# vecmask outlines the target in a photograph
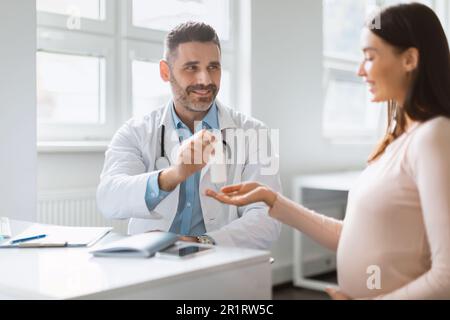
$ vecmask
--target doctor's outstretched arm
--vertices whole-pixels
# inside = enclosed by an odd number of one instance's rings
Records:
[[[315,212],[304,207],[286,198],[266,185],[255,182],[248,182],[246,183],[223,187],[218,194],[212,190],[206,190],[206,195],[215,199],[225,204],[234,205],[239,207],[248,205],[252,203],[263,202],[269,207],[269,215],[283,223],[289,225],[306,234],[324,246],[336,252],[342,228],[342,221],[337,220]]]

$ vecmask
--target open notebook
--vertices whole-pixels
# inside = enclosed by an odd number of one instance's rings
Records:
[[[94,244],[112,230],[114,228],[106,227],[74,227],[39,224],[32,224],[32,225],[19,234],[15,235],[7,242],[2,244],[2,247],[11,247],[15,246],[11,242],[17,239],[22,239],[39,235],[45,234],[46,236],[42,238],[24,242],[28,248],[34,246],[38,247],[41,246],[45,247],[46,245],[55,246],[82,247],[88,247]],[[16,245],[20,248],[20,244]]]
[[[178,240],[178,236],[176,234],[168,232],[151,232],[130,236],[125,238],[103,246],[91,252],[94,256],[101,257],[138,257],[147,258],[152,256],[157,252],[166,248],[172,245]]]

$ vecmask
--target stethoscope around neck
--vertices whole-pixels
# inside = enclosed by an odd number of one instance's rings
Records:
[[[165,125],[161,125],[161,131],[160,152],[160,157],[156,160],[155,164],[156,170],[162,170],[167,168],[170,167],[170,162],[167,156],[166,157],[165,146]],[[228,156],[231,156],[231,152],[230,148],[224,139],[222,142],[225,148],[225,152],[228,153]],[[181,139],[179,136],[179,141],[181,144]]]

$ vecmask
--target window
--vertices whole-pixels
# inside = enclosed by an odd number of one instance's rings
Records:
[[[364,18],[367,12],[367,1],[347,0],[325,0],[323,9],[324,47],[324,51],[327,56],[358,58],[359,48],[359,37],[361,28],[364,23]]]
[[[162,82],[159,76],[159,63],[134,60],[132,62],[132,86],[133,108],[133,114],[139,116],[148,113],[149,106],[160,106],[167,102],[170,96],[170,90],[167,83]],[[153,90],[148,90],[149,86]]]
[[[38,14],[37,83],[38,103],[37,107],[38,119],[38,141],[64,141],[109,140],[118,127],[132,116],[141,116],[166,103],[171,95],[170,84],[161,81],[159,73],[159,61],[163,55],[163,41],[167,31],[180,22],[190,20],[203,21],[212,25],[221,37],[223,67],[221,85],[218,100],[232,107],[236,99],[238,85],[230,86],[237,78],[235,72],[235,49],[236,29],[232,27],[232,20],[238,9],[236,0],[169,0],[165,1],[147,0],[36,0]]]
[[[228,41],[230,34],[230,25],[229,12],[230,5],[228,0],[206,0],[194,1],[166,0],[162,1],[158,0],[133,0],[133,4],[132,21],[134,26],[163,31],[169,31],[178,24],[184,21],[190,20],[203,21],[213,26],[217,32],[221,40]]]
[[[37,52],[37,58],[38,118],[42,123],[103,123],[104,97],[104,79],[105,69],[104,58],[62,54],[45,52]]]
[[[371,143],[378,139],[385,125],[386,117],[386,108],[370,102],[366,86],[357,75],[361,54],[360,47],[360,33],[365,21],[366,16],[378,6],[387,5],[409,1],[389,0],[323,0],[323,37],[324,59],[324,102],[322,130],[325,137],[335,142],[354,143]],[[424,0],[422,2],[434,8],[438,1]]]
[[[93,19],[101,20],[105,18],[104,13],[104,9],[105,5],[103,0],[37,0],[37,10],[45,12],[66,15],[75,15],[86,18]]]

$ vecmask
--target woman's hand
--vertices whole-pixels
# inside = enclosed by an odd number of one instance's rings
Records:
[[[206,195],[215,199],[223,203],[238,206],[244,206],[252,203],[259,202],[264,202],[271,208],[272,208],[277,197],[277,194],[268,187],[260,184],[256,182],[248,182],[246,183],[223,187],[219,193],[209,189],[205,192]]]
[[[328,287],[327,286],[326,291],[330,297],[334,300],[350,300],[352,299],[337,288]]]

